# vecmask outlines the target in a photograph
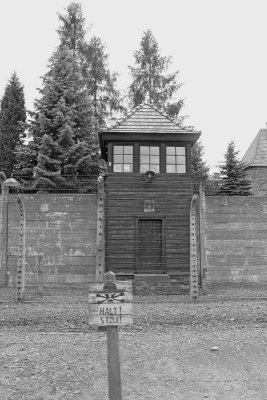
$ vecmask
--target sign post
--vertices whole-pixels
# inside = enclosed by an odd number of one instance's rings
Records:
[[[107,326],[107,350],[108,372],[108,376],[109,398],[111,400],[122,400],[121,381],[120,364],[119,347],[119,343],[118,326]]]
[[[105,326],[107,331],[107,349],[108,371],[109,400],[122,400],[120,367],[119,346],[119,326],[129,325],[133,323],[132,310],[132,281],[116,281],[116,277],[114,273],[110,271],[105,274],[104,282],[89,283],[89,324],[96,326]]]

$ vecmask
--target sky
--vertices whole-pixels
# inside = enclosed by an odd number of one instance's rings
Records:
[[[267,41],[266,26],[267,0],[82,0],[81,2],[88,29],[88,39],[94,35],[99,36],[106,45],[109,56],[109,68],[119,74],[118,83],[119,89],[125,89],[130,82],[129,65],[133,66],[134,62],[133,54],[138,49],[143,32],[150,29],[158,43],[162,56],[172,56],[172,64],[168,72],[179,70],[179,82],[183,83],[178,97],[185,99],[185,105],[181,114],[187,115],[186,124],[191,125],[202,132],[201,139],[205,152],[205,159],[212,171],[223,160],[228,143],[233,140],[241,158],[260,129],[266,127],[267,117],[266,97],[267,91]],[[38,97],[37,88],[42,86],[41,76],[47,71],[48,60],[58,44],[58,35],[56,31],[59,25],[58,13],[64,14],[66,8],[71,1],[67,0],[0,0],[0,99],[11,75],[15,70],[24,88],[27,109],[32,110],[34,99]]]

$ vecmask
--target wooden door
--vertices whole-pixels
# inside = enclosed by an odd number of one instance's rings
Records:
[[[164,266],[163,259],[163,234],[162,219],[151,219],[138,219],[137,230],[136,242],[137,258],[136,273],[163,273]]]

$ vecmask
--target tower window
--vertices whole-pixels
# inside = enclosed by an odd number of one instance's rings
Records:
[[[166,146],[166,172],[169,173],[186,173],[186,158],[185,147],[170,146]]]
[[[145,172],[148,170],[153,170],[157,173],[159,173],[160,165],[160,151],[159,146],[140,146],[140,173]]]
[[[133,172],[133,146],[122,146],[114,145],[113,148],[113,172]]]

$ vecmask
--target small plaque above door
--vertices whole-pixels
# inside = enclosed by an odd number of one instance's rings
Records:
[[[144,203],[144,212],[155,212],[155,204],[154,200],[145,200]]]

